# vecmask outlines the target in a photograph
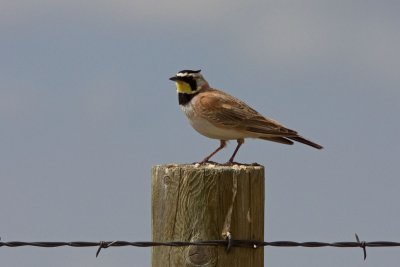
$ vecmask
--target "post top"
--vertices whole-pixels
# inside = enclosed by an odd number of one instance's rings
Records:
[[[203,169],[224,170],[261,170],[265,167],[256,163],[248,164],[236,164],[230,165],[214,164],[210,163],[202,164],[197,163],[191,164],[180,164],[173,163],[169,164],[161,164],[153,166],[155,168],[168,168],[166,169],[174,168],[195,169]]]

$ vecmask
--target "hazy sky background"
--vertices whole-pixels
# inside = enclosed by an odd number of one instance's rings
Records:
[[[201,69],[209,83],[246,101],[261,113],[277,120],[326,147],[322,152],[303,145],[288,146],[251,139],[240,149],[237,160],[243,162],[258,162],[266,167],[266,205],[265,240],[324,241],[354,241],[355,231],[366,241],[387,240],[400,241],[400,193],[399,162],[400,146],[397,140],[400,134],[400,1],[394,1],[172,1],[83,1],[79,0],[3,1],[0,5],[0,235],[2,241],[90,241],[113,240],[146,241],[151,240],[150,215],[150,170],[152,165],[164,163],[185,163],[200,160],[218,146],[218,141],[207,139],[192,130],[178,106],[174,84],[167,79],[181,69]],[[96,248],[79,249],[0,248],[0,265],[9,267],[32,266],[150,266],[150,248],[108,248],[95,258]],[[320,248],[265,248],[265,266],[396,266],[400,260],[399,248],[369,249],[367,261],[363,262],[361,249]],[[225,162],[233,151],[234,141],[214,159]]]

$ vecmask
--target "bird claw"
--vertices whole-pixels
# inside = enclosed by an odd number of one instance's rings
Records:
[[[238,165],[249,166],[261,166],[260,164],[256,163],[242,163],[233,161],[229,161],[221,165],[228,166]]]
[[[227,166],[240,165],[244,165],[244,164],[233,161],[229,161],[223,164],[223,165]]]
[[[208,160],[204,160],[200,162],[195,162],[191,164],[207,165],[206,164],[220,165],[222,164],[212,161]]]
[[[213,161],[208,160],[206,161],[204,160],[200,162],[193,162],[192,165],[197,165],[195,164],[201,165],[205,165],[210,164],[218,166],[231,166],[235,165],[250,166],[261,166],[260,164],[256,163],[242,163],[233,161],[229,161],[225,163],[220,163]]]

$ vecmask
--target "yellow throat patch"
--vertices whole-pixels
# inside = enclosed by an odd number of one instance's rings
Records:
[[[198,91],[192,91],[192,90],[189,84],[185,82],[181,81],[177,81],[175,82],[176,84],[176,88],[178,93],[193,94],[197,92]]]

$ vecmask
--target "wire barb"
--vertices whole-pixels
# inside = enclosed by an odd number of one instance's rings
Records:
[[[366,243],[367,242],[363,241],[360,242],[359,236],[358,236],[356,232],[355,235],[358,245],[359,243],[359,248],[360,246],[363,250],[364,260],[365,261],[367,256],[366,249]]]
[[[229,253],[230,250],[233,245],[234,241],[231,233],[228,231],[226,234],[227,237],[226,238],[227,242],[226,253]]]
[[[118,241],[108,242],[104,241],[100,241],[98,249],[96,253],[96,258],[97,258],[101,250],[101,249],[105,248],[104,249],[109,247],[115,244]]]

